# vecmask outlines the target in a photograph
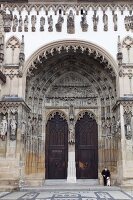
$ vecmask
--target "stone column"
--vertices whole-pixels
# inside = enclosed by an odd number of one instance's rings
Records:
[[[69,144],[68,147],[68,163],[67,178],[67,182],[71,183],[75,183],[76,181],[76,170],[75,155],[75,144]]]
[[[68,162],[67,177],[67,182],[71,183],[75,183],[76,181],[76,170],[75,155],[75,126],[74,113],[74,109],[72,105],[70,106],[69,117],[69,125],[68,123],[69,127],[68,140]]]

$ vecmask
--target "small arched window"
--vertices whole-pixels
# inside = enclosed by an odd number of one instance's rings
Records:
[[[12,36],[7,42],[6,45],[6,49],[5,60],[5,64],[12,65],[17,65],[19,64],[19,60],[20,46],[20,42],[16,37]]]

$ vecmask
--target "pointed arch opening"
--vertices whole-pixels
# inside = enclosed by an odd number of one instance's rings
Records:
[[[98,128],[97,123],[92,113],[84,112],[78,119],[75,126],[75,150],[76,156],[75,154],[76,162],[76,175],[77,179],[97,179],[98,177]]]
[[[45,158],[46,179],[66,179],[67,177],[67,171],[68,153],[68,125],[66,119],[62,116],[64,115],[60,115],[60,112],[56,111],[58,112],[53,113],[47,122],[46,127],[46,135],[45,152],[46,160]]]

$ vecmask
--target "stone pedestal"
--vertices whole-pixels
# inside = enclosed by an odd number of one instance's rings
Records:
[[[76,172],[75,157],[75,144],[69,144],[68,149],[68,162],[67,177],[67,182],[71,183],[75,183],[76,181]]]

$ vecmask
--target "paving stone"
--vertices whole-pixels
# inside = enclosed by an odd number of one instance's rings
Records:
[[[106,191],[79,191],[81,192],[75,191],[71,192],[71,191],[50,192],[45,192],[47,191],[41,192],[43,191],[27,192],[20,192],[6,193],[0,193],[0,195],[2,195],[3,194],[4,196],[0,196],[0,200],[133,200],[133,194],[132,192],[116,191],[108,191],[104,190]]]

